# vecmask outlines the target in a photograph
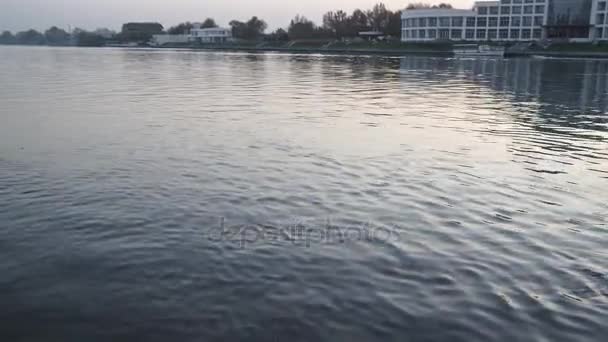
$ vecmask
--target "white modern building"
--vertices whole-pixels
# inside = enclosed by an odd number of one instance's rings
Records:
[[[197,42],[205,44],[220,44],[228,42],[232,40],[232,30],[228,28],[200,28],[195,26],[190,32],[190,38],[189,38],[191,42]]]
[[[545,39],[566,39],[574,41],[607,40],[608,36],[606,18],[607,0],[501,0],[497,1],[476,1],[472,9],[456,9],[434,8],[414,9],[402,11],[402,42],[420,42],[440,40],[473,41],[529,41]]]
[[[156,46],[160,46],[170,44],[186,44],[190,43],[211,44],[221,44],[233,41],[232,30],[228,28],[201,28],[201,24],[195,24],[188,34],[174,35],[166,34],[158,35],[154,35],[151,42],[151,45]]]
[[[598,1],[594,1],[592,9],[591,25],[595,28],[592,39],[603,40],[608,40],[608,0],[600,0]]]

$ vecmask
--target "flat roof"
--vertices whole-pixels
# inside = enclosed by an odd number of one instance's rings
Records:
[[[453,16],[473,16],[477,15],[477,12],[471,9],[470,10],[462,9],[453,9],[437,8],[435,9],[422,9],[406,10],[402,12],[402,18],[417,17],[430,17]]]

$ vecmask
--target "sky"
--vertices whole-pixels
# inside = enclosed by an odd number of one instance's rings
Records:
[[[186,21],[201,21],[208,17],[213,17],[220,26],[227,26],[229,21],[234,19],[243,21],[255,15],[267,22],[270,30],[287,26],[296,13],[303,15],[319,24],[324,12],[340,9],[350,12],[356,8],[368,9],[380,0],[0,0],[0,30],[20,31],[31,28],[43,30],[55,25],[65,29],[77,27],[90,30],[102,27],[119,30],[123,23],[133,21],[150,21],[159,22],[167,28],[178,23]],[[385,5],[392,10],[403,9],[409,2],[423,2],[434,4],[441,2],[449,2],[455,7],[471,7],[474,0],[384,0]]]

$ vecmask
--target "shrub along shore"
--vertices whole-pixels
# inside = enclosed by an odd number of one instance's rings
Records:
[[[280,52],[303,53],[338,53],[361,54],[391,55],[395,56],[408,55],[452,56],[452,44],[448,43],[420,43],[408,44],[397,41],[384,41],[380,42],[368,41],[351,42],[335,41],[313,40],[295,40],[297,41],[279,42],[248,42],[244,41],[227,44],[215,45],[207,44],[203,45],[197,44],[169,44],[159,48],[183,48],[195,50],[211,50],[234,51],[261,52]]]
[[[351,54],[399,56],[417,55],[426,56],[449,57],[453,56],[453,42],[405,43],[397,41],[386,41],[380,42],[366,41],[362,42],[320,41],[299,40],[280,43],[272,42],[243,41],[230,44],[215,45],[179,44],[169,44],[158,48],[202,50],[257,52],[317,53],[322,54]],[[587,43],[557,43],[544,47],[533,45],[523,48],[516,46],[506,46],[505,57],[535,57],[592,58],[608,58],[608,44],[598,45]],[[474,44],[481,44],[478,42],[470,42]]]
[[[37,45],[60,46],[140,48],[205,50],[210,51],[273,52],[328,54],[348,54],[371,55],[400,56],[416,55],[423,56],[452,57],[454,44],[462,44],[463,42],[404,43],[397,40],[370,41],[360,40],[344,40],[308,39],[277,41],[259,40],[246,40],[240,39],[235,42],[217,45],[209,44],[168,44],[158,47],[153,47],[143,42],[137,43],[118,41],[104,40],[92,33],[79,33],[80,42],[73,44],[73,40],[42,43],[20,42],[13,42],[3,45],[25,45],[30,46]],[[524,48],[506,45],[505,57],[535,57],[594,58],[608,58],[608,44],[574,43],[554,43],[546,46],[541,46],[533,44]],[[43,38],[37,37],[36,41],[41,42]],[[473,44],[484,44],[479,42],[469,42]],[[486,44],[501,44],[496,42]],[[29,37],[36,37],[30,33]]]

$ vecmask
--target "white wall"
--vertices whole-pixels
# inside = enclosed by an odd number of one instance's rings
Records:
[[[152,41],[152,45],[161,46],[165,44],[178,43],[188,43],[190,35],[172,35],[166,34],[164,35],[154,35]]]

